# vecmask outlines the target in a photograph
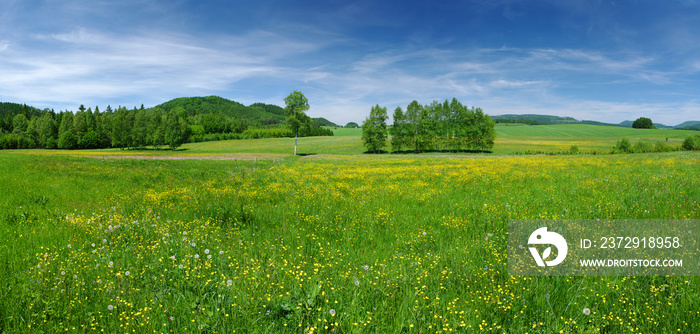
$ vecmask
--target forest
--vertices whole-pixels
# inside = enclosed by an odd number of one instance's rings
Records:
[[[130,109],[120,106],[115,109],[108,105],[104,111],[100,110],[99,106],[86,108],[82,104],[77,112],[63,111],[57,113],[50,109],[41,110],[30,106],[13,103],[0,103],[0,149],[19,149],[34,148],[57,149],[86,149],[109,148],[138,149],[151,148],[156,149],[167,146],[174,149],[187,142],[254,138],[293,137],[292,131],[286,127],[284,109],[278,106],[258,103],[248,106],[216,96],[203,97],[180,98],[172,100],[152,108],[136,107]],[[299,136],[333,136],[332,131],[315,125],[308,125],[300,129]]]

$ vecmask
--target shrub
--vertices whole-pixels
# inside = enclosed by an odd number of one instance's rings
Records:
[[[577,154],[579,153],[579,149],[577,145],[572,145],[569,150],[569,153],[572,154]]]
[[[615,149],[619,152],[626,153],[632,153],[632,146],[628,139],[622,139],[616,143]]]
[[[643,153],[652,152],[652,147],[648,142],[642,141],[638,141],[638,142],[634,144],[632,151],[638,153]]]
[[[682,148],[686,150],[700,150],[700,136],[689,136],[687,137],[686,137],[682,145]]]

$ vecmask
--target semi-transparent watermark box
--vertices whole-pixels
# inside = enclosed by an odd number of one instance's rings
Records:
[[[698,220],[618,219],[595,219],[593,220],[510,220],[508,240],[508,266],[509,274],[515,276],[700,276],[700,243],[698,239]]]

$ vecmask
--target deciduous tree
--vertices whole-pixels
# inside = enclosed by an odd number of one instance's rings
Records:
[[[300,92],[295,90],[288,96],[284,99],[285,103],[286,120],[289,127],[291,128],[295,135],[295,140],[294,155],[297,155],[297,141],[300,127],[309,127],[311,123],[311,119],[305,112],[310,108],[307,98]]]
[[[362,139],[366,148],[370,151],[377,153],[386,146],[386,142],[388,133],[386,121],[388,117],[387,114],[387,108],[381,107],[377,104],[376,106],[372,107],[369,115],[362,124]]]

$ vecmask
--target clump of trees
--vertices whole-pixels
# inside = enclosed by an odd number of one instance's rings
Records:
[[[451,101],[446,100],[442,103],[435,101],[428,105],[422,105],[414,100],[409,104],[404,112],[401,107],[397,107],[393,114],[393,125],[388,128],[388,132],[391,136],[391,147],[394,152],[411,151],[415,152],[438,151],[455,152],[468,150],[479,151],[489,150],[493,147],[495,139],[495,122],[479,108],[467,108],[454,97]],[[368,150],[375,152],[384,147],[386,140],[386,131],[382,132],[382,128],[387,127],[381,120],[382,116],[381,109],[378,105],[373,107],[370,115],[363,124],[363,140]]]
[[[633,122],[632,126],[633,128],[646,129],[656,129],[651,119],[645,117],[641,117],[639,118]]]
[[[408,105],[405,114],[400,107],[396,108],[393,115],[393,124],[390,130],[392,147],[393,151],[411,150],[415,152],[436,151],[452,151],[475,150],[482,151],[492,149],[495,139],[495,122],[479,108],[468,108],[460,103],[457,99],[453,97],[452,101],[445,100],[442,104],[436,101],[424,106],[414,100]]]

